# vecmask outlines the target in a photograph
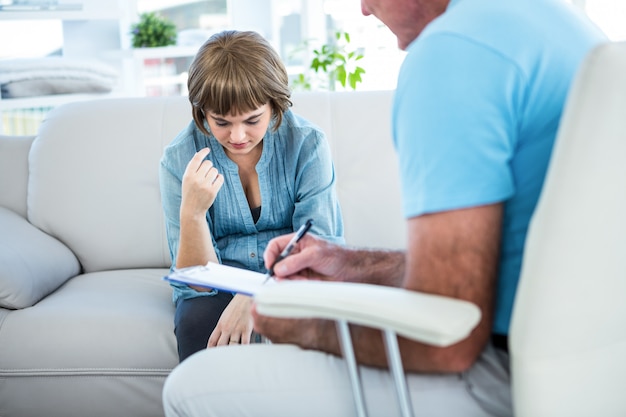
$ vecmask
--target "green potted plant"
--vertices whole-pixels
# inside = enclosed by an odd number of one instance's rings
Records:
[[[177,36],[177,32],[175,24],[166,18],[155,12],[146,12],[139,15],[139,21],[131,26],[132,46],[136,48],[149,47],[159,47],[172,45],[176,45]]]
[[[312,50],[313,57],[310,63],[309,68],[315,71],[315,73],[322,76],[321,84],[321,88],[335,91],[337,82],[343,88],[349,87],[355,91],[358,83],[362,82],[362,75],[366,71],[356,63],[363,58],[363,54],[355,50],[350,49],[350,34],[344,31],[337,31],[334,35],[334,42],[322,45],[319,49]],[[298,75],[292,82],[292,87],[296,90],[309,90],[313,89],[314,81],[305,73]],[[299,51],[308,48],[309,41],[305,41],[302,46],[298,48]]]

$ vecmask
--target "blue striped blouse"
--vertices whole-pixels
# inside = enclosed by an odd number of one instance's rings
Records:
[[[225,181],[206,217],[219,261],[224,264],[260,272],[266,271],[262,255],[269,241],[274,237],[295,231],[309,218],[314,218],[314,224],[309,232],[335,242],[343,243],[343,222],[335,188],[335,174],[329,146],[324,133],[316,126],[288,110],[279,129],[275,131],[270,127],[264,137],[262,154],[256,168],[258,174],[262,205],[259,220],[254,222],[239,176],[238,166],[228,158],[219,142],[212,136],[208,137],[199,130],[192,121],[166,148],[160,162],[160,184],[170,255],[174,266],[179,245],[180,223],[179,213],[181,198],[182,176],[189,161],[199,149],[208,147],[211,151],[207,157],[224,177]],[[211,295],[216,292],[198,292],[186,286],[172,284],[174,288],[173,298],[175,303],[179,298],[189,298],[201,295]]]

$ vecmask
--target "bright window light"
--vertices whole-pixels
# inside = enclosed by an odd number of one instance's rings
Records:
[[[3,41],[0,42],[0,59],[40,57],[56,53],[62,48],[63,42],[62,28],[61,21],[57,20],[22,20],[16,21],[2,20],[0,23],[0,37]]]

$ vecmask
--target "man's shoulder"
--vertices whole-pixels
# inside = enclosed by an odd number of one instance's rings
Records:
[[[427,42],[430,37],[443,35],[454,36],[483,45],[505,55],[512,50],[518,55],[520,50],[538,50],[545,51],[562,46],[561,38],[569,39],[575,45],[580,38],[585,48],[585,39],[593,40],[601,38],[602,34],[592,22],[584,14],[579,12],[574,5],[558,0],[495,1],[491,0],[460,0],[453,3],[446,12],[427,26],[415,43]],[[562,36],[553,36],[559,32]]]
[[[447,68],[468,70],[468,65],[483,73],[496,72],[496,76],[502,74],[504,68],[529,83],[542,80],[549,83],[556,78],[567,76],[577,68],[582,58],[594,46],[606,38],[600,30],[586,17],[561,0],[498,1],[486,0],[458,0],[445,13],[431,23],[409,47],[405,65],[411,73],[417,68]],[[456,75],[461,76],[462,72],[456,71]]]

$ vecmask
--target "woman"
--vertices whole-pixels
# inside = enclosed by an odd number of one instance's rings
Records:
[[[287,72],[278,55],[264,38],[255,32],[225,31],[212,36],[200,49],[190,67],[188,84],[193,120],[164,151],[160,166],[161,189],[170,254],[175,268],[206,264],[211,261],[261,272],[267,271],[262,255],[267,244],[273,237],[294,231],[309,218],[315,219],[310,233],[338,242],[343,242],[343,223],[336,195],[334,170],[327,142],[322,130],[292,112]],[[176,308],[175,329],[180,361],[203,348],[238,343],[247,344],[254,340],[250,312],[251,298],[239,294],[172,284]]]

